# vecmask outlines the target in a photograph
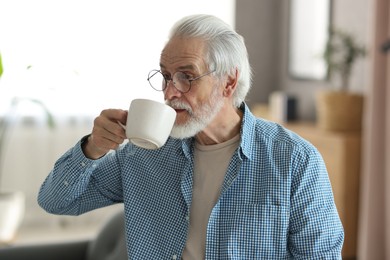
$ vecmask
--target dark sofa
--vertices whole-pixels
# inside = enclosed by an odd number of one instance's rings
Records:
[[[37,245],[11,246],[0,248],[0,259],[3,260],[126,260],[127,258],[124,227],[124,216],[123,210],[117,213],[104,224],[97,237],[90,241],[80,241],[48,244],[46,245]]]

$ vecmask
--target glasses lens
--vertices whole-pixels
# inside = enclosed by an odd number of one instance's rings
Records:
[[[190,88],[190,83],[189,79],[190,77],[186,74],[182,72],[178,71],[173,75],[173,79],[175,87],[180,91],[186,93],[184,92],[188,92]]]
[[[149,83],[153,89],[157,90],[158,91],[163,91],[165,87],[166,83],[164,76],[159,71],[155,70],[154,70],[149,73],[148,78]]]

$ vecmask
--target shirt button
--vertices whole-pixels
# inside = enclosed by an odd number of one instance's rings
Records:
[[[177,259],[177,255],[173,255],[172,258],[172,260],[176,260]]]
[[[184,218],[188,221],[189,221],[190,217],[188,215]]]
[[[86,163],[85,162],[81,162],[81,166],[84,167],[86,166]]]

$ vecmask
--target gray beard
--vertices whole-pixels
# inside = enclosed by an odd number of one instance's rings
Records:
[[[200,110],[195,113],[192,110],[189,106],[178,101],[169,102],[169,106],[170,105],[177,108],[185,108],[190,115],[190,119],[185,123],[181,125],[177,125],[175,124],[170,134],[171,137],[179,139],[183,139],[193,137],[207,127],[210,123],[220,111],[223,105],[223,98],[218,96],[218,89],[216,88],[213,92],[210,98],[208,103],[203,104],[200,106]]]

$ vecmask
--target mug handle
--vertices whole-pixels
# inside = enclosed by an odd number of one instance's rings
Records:
[[[126,125],[124,125],[119,121],[116,122],[119,124],[125,131],[126,129]]]

